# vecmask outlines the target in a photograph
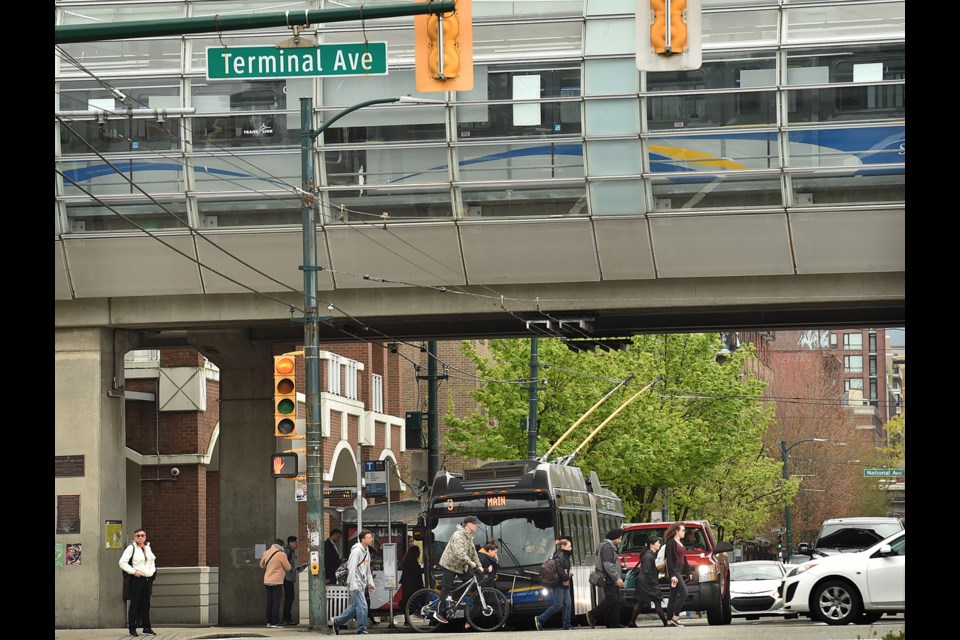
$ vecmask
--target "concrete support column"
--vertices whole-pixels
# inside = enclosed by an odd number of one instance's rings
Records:
[[[269,468],[270,454],[278,449],[273,423],[273,373],[271,352],[265,350],[254,359],[219,363],[220,369],[220,522],[219,621],[220,626],[265,624],[265,595],[262,570],[254,553],[255,545],[259,543],[269,546],[275,538],[296,535],[298,528],[297,510],[289,505],[279,508],[277,482],[290,490],[289,501],[293,501],[292,481],[272,479]]]
[[[122,627],[125,621],[121,574],[118,564],[124,545],[130,534],[126,520],[126,489],[122,476],[126,469],[123,397],[108,397],[108,390],[123,385],[123,356],[138,341],[138,334],[107,329],[56,329],[55,334],[54,404],[55,457],[70,457],[72,471],[58,467],[55,477],[55,505],[62,505],[68,509],[57,515],[58,528],[66,517],[75,521],[65,524],[70,533],[55,534],[55,542],[67,545],[82,545],[81,563],[55,567],[55,628],[89,628]],[[123,530],[115,548],[106,535],[107,521],[123,522]],[[80,511],[72,516],[68,513],[78,502]],[[77,464],[82,458],[82,473]]]

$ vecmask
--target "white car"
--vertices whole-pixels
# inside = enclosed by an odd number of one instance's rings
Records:
[[[890,536],[863,551],[816,558],[797,567],[796,572],[783,580],[782,591],[785,610],[804,614],[831,625],[854,623],[869,624],[877,620],[885,613],[902,613],[905,608],[905,530]]]
[[[794,618],[799,614],[783,610],[783,599],[778,592],[786,572],[784,566],[779,561],[771,560],[733,562],[730,566],[730,597],[732,617],[744,617],[748,620],[756,620],[763,616],[784,616]]]

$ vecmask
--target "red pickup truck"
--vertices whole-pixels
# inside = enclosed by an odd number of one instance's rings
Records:
[[[717,542],[709,523],[702,521],[683,521],[688,539],[685,543],[686,557],[693,575],[687,580],[688,597],[684,607],[685,611],[706,611],[709,625],[727,625],[732,621],[730,601],[730,579],[729,560],[723,553],[734,551],[730,542]],[[670,522],[624,524],[624,536],[619,550],[621,566],[625,574],[638,563],[641,551],[646,547],[646,538],[653,533],[664,542],[663,536]],[[623,607],[628,613],[634,605],[634,584],[628,580],[622,593],[627,606]],[[669,582],[662,571],[659,576],[661,593],[665,607],[669,592]]]

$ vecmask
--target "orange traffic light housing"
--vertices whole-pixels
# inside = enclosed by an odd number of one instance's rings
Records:
[[[702,63],[702,27],[701,0],[637,0],[636,58],[638,70],[651,72],[664,71],[694,70],[700,68]]]
[[[683,53],[687,45],[687,25],[685,13],[687,9],[687,0],[650,0],[650,9],[652,16],[650,31],[650,43],[654,52],[658,54],[671,55]]]
[[[456,0],[456,10],[443,14],[427,14],[414,16],[415,62],[416,90],[420,92],[466,91],[473,89],[472,0]]]
[[[296,361],[294,355],[274,356],[274,396],[275,436],[289,439],[296,437],[297,402],[296,393]]]

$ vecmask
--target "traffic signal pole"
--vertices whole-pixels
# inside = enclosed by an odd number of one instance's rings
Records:
[[[281,26],[289,27],[348,21],[378,19],[411,15],[438,14],[454,11],[456,7],[455,0],[433,0],[435,1],[357,7],[257,13],[245,15],[218,15],[161,20],[128,21],[77,25],[60,25],[55,28],[55,44],[62,44],[123,39],[130,38],[205,33],[218,33]]]

